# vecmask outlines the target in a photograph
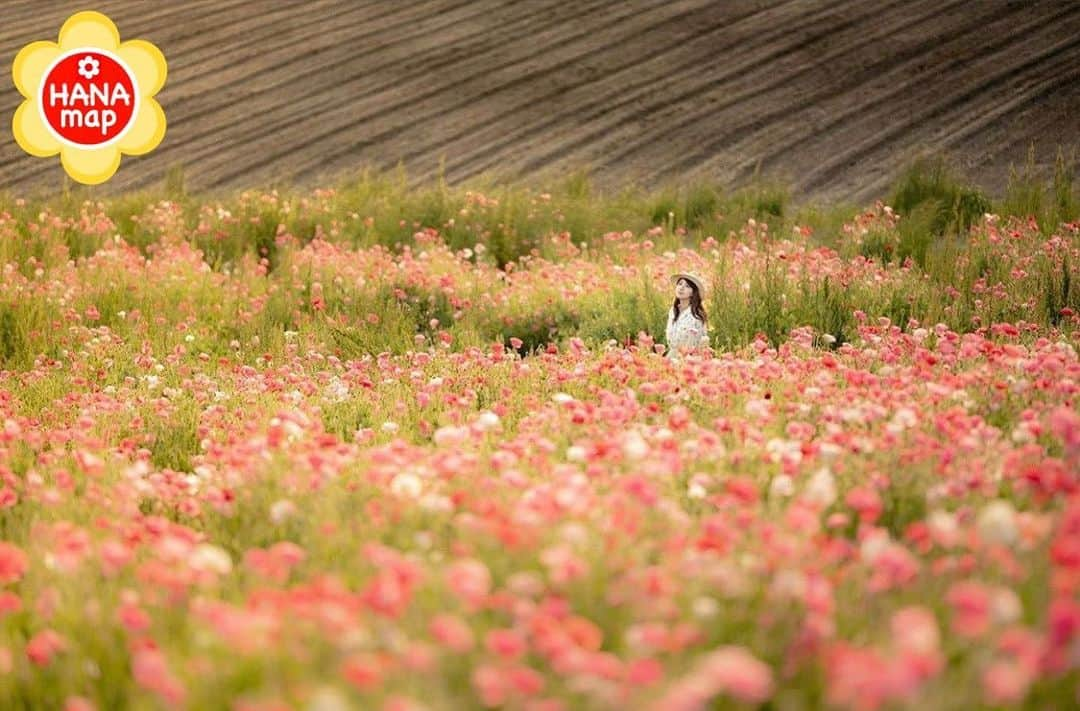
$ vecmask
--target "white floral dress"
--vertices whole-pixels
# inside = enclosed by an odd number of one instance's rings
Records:
[[[709,345],[707,329],[704,323],[694,315],[689,308],[682,311],[676,320],[673,308],[669,310],[666,331],[666,339],[668,347],[667,357],[674,359],[678,357],[679,349],[704,347]]]

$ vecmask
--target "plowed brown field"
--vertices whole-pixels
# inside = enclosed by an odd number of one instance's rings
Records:
[[[1010,163],[1021,163],[1033,143],[1040,161],[1051,162],[1057,146],[1080,147],[1080,1],[866,0],[577,0],[375,0],[133,2],[104,0],[95,4],[15,1],[0,3],[0,45],[9,77],[0,87],[7,140],[0,142],[0,187],[23,193],[57,189],[64,181],[58,158],[34,159],[17,148],[9,124],[20,99],[10,79],[10,63],[21,46],[38,39],[54,40],[62,21],[76,10],[97,9],[113,18],[123,39],[142,38],[158,44],[169,62],[169,80],[158,96],[168,119],[168,133],[158,149],[144,158],[126,157],[103,193],[155,185],[173,166],[182,166],[190,189],[238,188],[287,179],[306,185],[328,182],[334,174],[366,165],[386,169],[402,161],[413,181],[431,178],[443,158],[446,178],[451,184],[485,172],[504,178],[542,178],[587,165],[601,184],[657,184],[701,177],[737,186],[759,172],[789,179],[798,195],[866,200],[881,194],[899,167],[919,150],[945,149],[960,159],[970,176],[994,192],[1003,186]]]

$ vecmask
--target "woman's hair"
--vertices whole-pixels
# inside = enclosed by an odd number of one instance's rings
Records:
[[[689,280],[681,279],[678,281],[685,281],[692,291],[690,299],[690,308],[693,315],[704,323],[707,323],[707,316],[702,303],[701,295],[696,285]],[[677,317],[679,314],[679,300],[677,296],[673,303],[673,314]]]

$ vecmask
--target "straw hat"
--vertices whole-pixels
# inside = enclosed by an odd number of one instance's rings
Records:
[[[681,272],[672,275],[671,280],[672,284],[676,284],[681,279],[685,279],[695,285],[700,295],[703,297],[705,292],[704,281],[695,274],[687,272]]]

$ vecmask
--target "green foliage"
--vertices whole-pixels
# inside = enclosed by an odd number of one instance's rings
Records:
[[[691,189],[685,200],[683,212],[685,226],[691,229],[699,228],[705,224],[714,220],[719,204],[719,195],[710,185],[698,185]]]
[[[141,192],[128,194],[110,200],[106,208],[106,212],[116,227],[116,233],[129,244],[136,246],[145,257],[149,254],[148,247],[158,239],[159,235],[143,225],[140,219],[148,213],[155,201],[149,193]]]
[[[184,167],[181,163],[173,166],[167,170],[163,180],[163,191],[168,198],[175,201],[180,201],[185,200],[187,193]]]
[[[561,338],[577,335],[581,324],[581,319],[578,312],[564,302],[553,302],[531,309],[526,313],[504,316],[493,313],[479,324],[479,336],[486,341],[500,341],[509,346],[509,339],[515,337],[523,342],[518,352],[526,354],[542,349],[550,343],[556,342]]]
[[[652,225],[663,225],[673,230],[675,222],[675,217],[679,209],[678,198],[674,193],[664,193],[655,198],[652,205],[650,219]]]
[[[588,169],[579,169],[570,173],[563,182],[562,191],[565,196],[573,200],[587,200],[591,198],[593,194],[593,189]]]
[[[1068,256],[1066,254],[1059,268],[1049,263],[1045,263],[1040,278],[1043,285],[1043,297],[1042,301],[1047,322],[1054,326],[1061,326],[1063,321],[1062,310],[1067,307],[1076,312],[1080,312],[1080,291],[1072,282],[1072,270]]]
[[[711,343],[723,349],[734,349],[752,341],[758,333],[763,334],[774,344],[785,338],[791,326],[790,313],[786,307],[788,282],[777,267],[771,262],[767,262],[764,268],[748,276],[747,282],[741,283],[727,277],[727,265],[722,263],[711,282],[716,285],[709,298],[709,308],[711,332]]]
[[[903,539],[908,528],[911,524],[925,520],[928,512],[926,497],[926,491],[932,485],[933,477],[923,475],[913,468],[906,468],[896,473],[891,479],[889,488],[882,493],[883,510],[878,524],[888,530],[895,539]]]
[[[992,204],[980,191],[964,182],[948,164],[944,158],[938,157],[917,159],[904,171],[893,188],[890,204],[902,215],[908,217],[917,213],[919,228],[930,232],[926,239],[931,239],[945,235],[963,235],[984,214],[992,210]],[[925,254],[925,249],[913,249],[913,254]]]
[[[773,221],[783,218],[787,212],[790,196],[789,190],[781,185],[767,182],[748,186],[733,195],[733,203],[738,214],[747,214],[761,220]]]
[[[896,251],[897,260],[902,263],[906,259],[910,258],[921,267],[926,268],[928,254],[934,245],[947,239],[940,233],[942,213],[938,202],[933,199],[917,204],[911,208],[897,226],[900,238]]]
[[[61,340],[50,333],[50,318],[54,313],[37,299],[17,299],[13,301],[0,301],[0,369],[6,368],[21,369],[29,367],[37,355],[43,353],[51,357],[55,356],[60,346]]]
[[[348,326],[327,325],[327,329],[340,355],[345,358],[359,358],[367,355],[385,352],[402,352],[413,347],[413,338],[417,331],[416,315],[408,306],[382,293],[371,303],[372,311],[379,319],[374,324],[360,319]]]
[[[17,311],[12,305],[0,303],[0,362],[7,363],[17,355],[25,352],[27,348],[26,337],[21,324],[17,316]]]
[[[663,334],[666,324],[667,302],[652,286],[648,280],[643,278],[640,285],[627,289],[614,289],[595,299],[585,309],[576,334],[590,342],[601,343],[613,339],[623,345],[634,342],[639,332],[650,334]]]
[[[1025,165],[1020,169],[1012,166],[1005,194],[997,208],[997,212],[1004,216],[1013,216],[1025,219],[1035,219],[1046,234],[1057,229],[1061,223],[1075,221],[1080,217],[1080,187],[1076,182],[1076,169],[1075,150],[1067,157],[1060,148],[1056,157],[1053,176],[1048,181],[1041,176],[1036,165],[1033,145],[1029,150]]]
[[[1057,211],[1057,215],[1044,217],[1040,224],[1045,224],[1044,229],[1055,229],[1061,222],[1071,222],[1080,218],[1080,187],[1076,182],[1076,163],[1075,149],[1068,159],[1060,149],[1055,163],[1055,171],[1052,181],[1054,205]]]
[[[804,280],[801,285],[803,296],[803,302],[810,318],[809,322],[818,332],[833,337],[827,345],[835,350],[850,340],[854,330],[852,325],[854,309],[850,293],[842,287],[834,284],[832,279],[826,278],[820,282],[819,288],[815,289],[810,285],[809,280]]]
[[[726,237],[729,231],[739,229],[749,218],[772,222],[785,216],[789,199],[788,189],[775,184],[767,183],[751,185],[727,195],[719,188],[709,183],[696,183],[682,190],[664,188],[650,198],[648,209],[651,224],[664,227],[670,232],[678,228],[701,231]]]
[[[278,252],[276,239],[281,221],[281,214],[279,210],[274,208],[270,208],[257,211],[245,221],[247,232],[243,244],[251,244],[258,257],[268,259],[268,271],[273,271],[278,263]]]
[[[155,466],[181,472],[188,472],[192,470],[191,457],[199,452],[199,443],[197,431],[198,421],[198,411],[192,402],[181,407],[170,420],[162,421],[154,418],[149,429],[154,438],[151,448],[151,461]]]
[[[447,294],[441,290],[428,291],[412,285],[406,285],[400,288],[405,295],[404,299],[399,300],[399,305],[413,324],[416,332],[428,332],[432,330],[429,325],[434,318],[442,325],[452,324],[454,320],[453,315],[455,310]],[[381,302],[390,303],[390,293],[385,291]]]
[[[371,414],[371,403],[369,399],[353,397],[340,402],[328,404],[323,407],[322,420],[326,431],[336,435],[344,441],[351,441],[355,432],[362,427],[373,427],[376,423]]]

